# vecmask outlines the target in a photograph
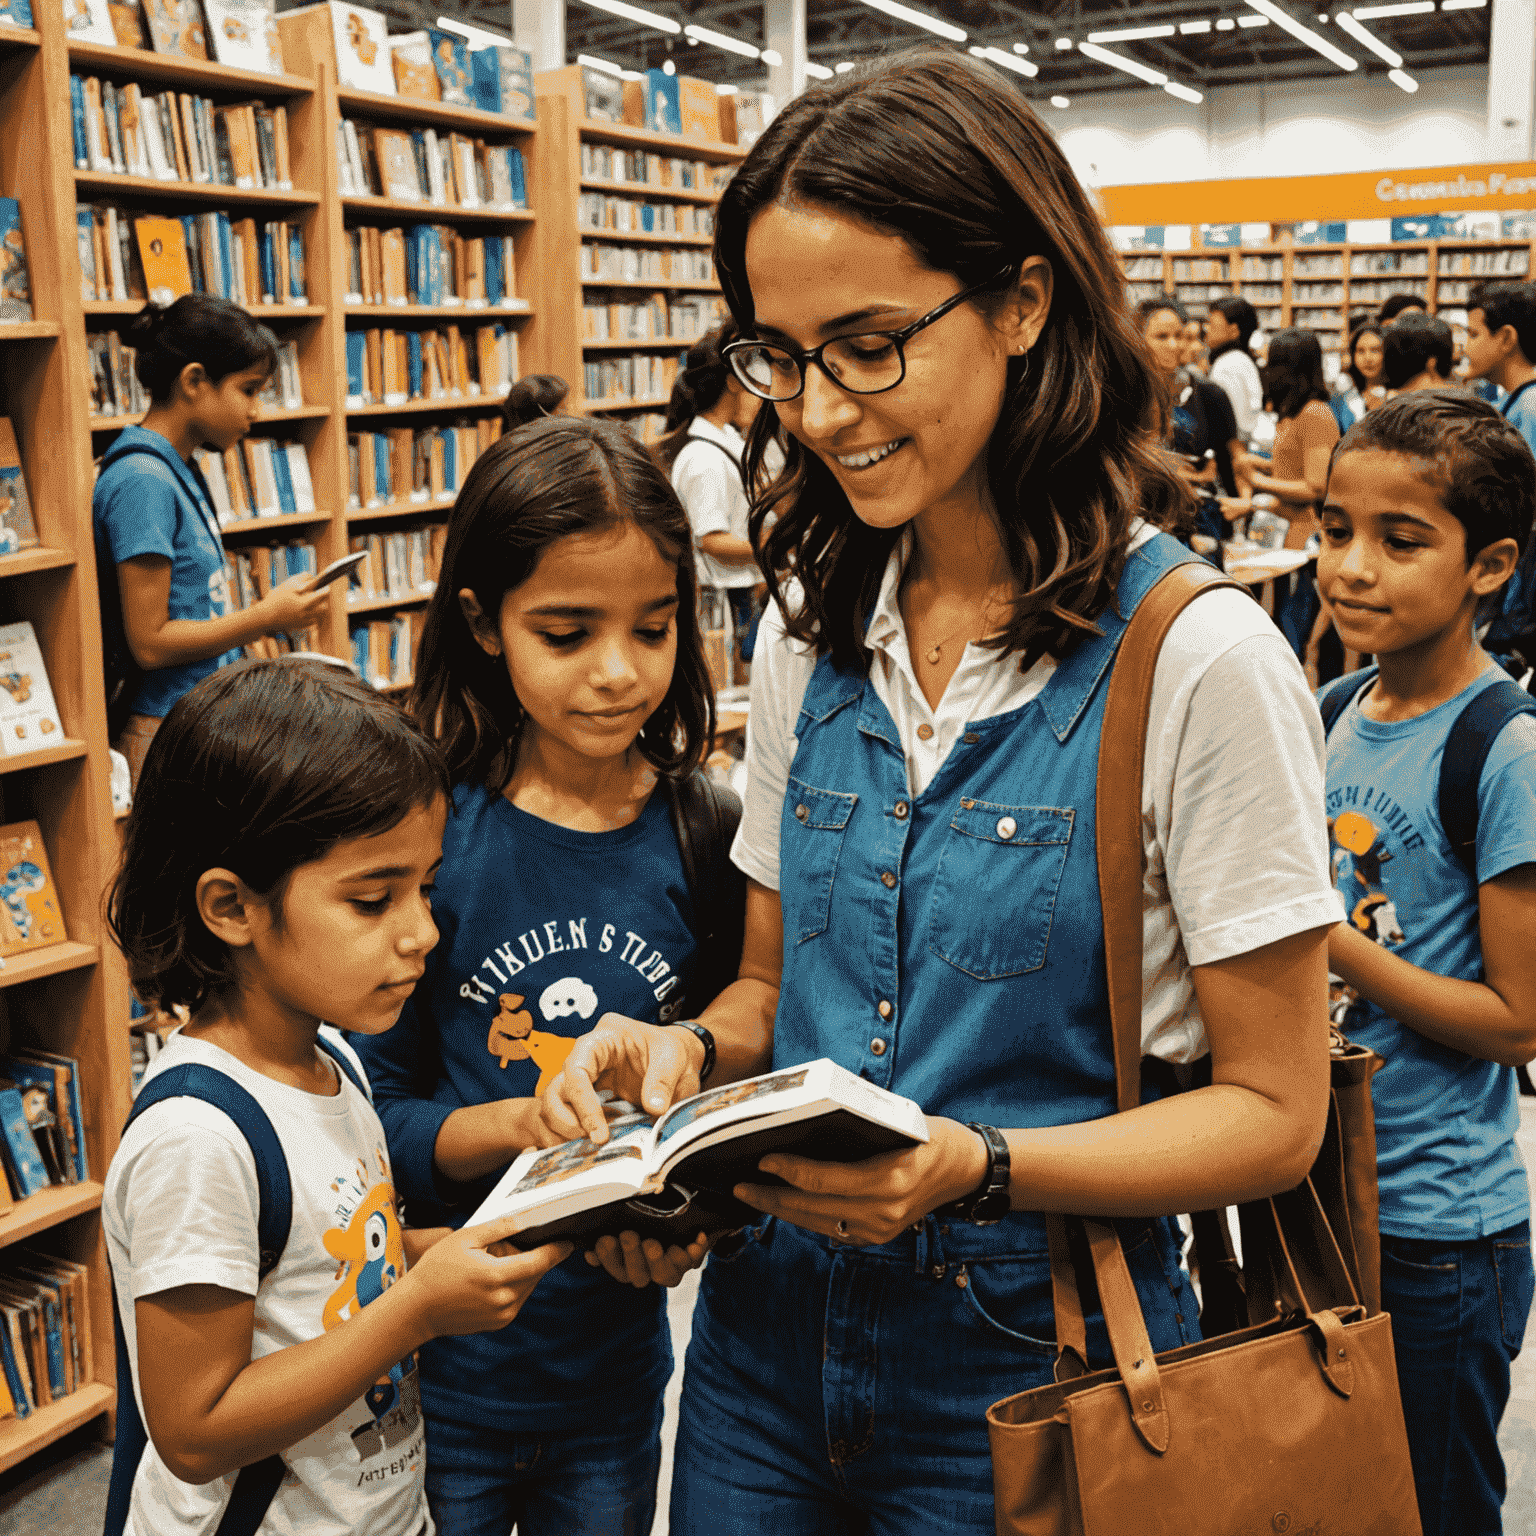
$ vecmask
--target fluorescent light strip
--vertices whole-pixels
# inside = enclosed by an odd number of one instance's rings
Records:
[[[1236,26],[1236,22],[1232,18],[1224,17],[1217,20],[1216,24],[1216,30],[1224,32],[1234,30]]]
[[[1403,57],[1378,39],[1348,13],[1340,12],[1336,18],[1337,25],[1360,44],[1371,51],[1393,68],[1400,68],[1403,62]]]
[[[1390,69],[1388,78],[1401,89],[1411,94],[1419,90],[1417,81],[1400,69]]]
[[[1027,44],[1021,43],[1016,43],[1012,45],[1014,53],[1020,55],[1027,55],[1030,50]]]
[[[813,78],[823,80],[832,78],[834,73],[832,69],[814,62],[808,61],[805,66],[806,73]]]
[[[1449,11],[1484,8],[1488,0],[1441,0],[1441,11]]]
[[[784,63],[782,56],[777,50],[769,48],[761,50],[759,55],[762,61],[772,67],[780,67]]]
[[[1111,30],[1092,31],[1088,35],[1088,41],[1095,43],[1126,42],[1149,39],[1168,37],[1175,35],[1176,29],[1173,25],[1154,25]]]
[[[607,60],[584,54],[578,54],[576,61],[579,65],[589,67],[621,78],[625,72],[621,66]]]
[[[581,0],[586,4],[600,10],[617,15],[672,35],[681,34],[682,26],[670,18],[628,3],[624,0]]]
[[[1071,50],[1074,45],[1072,39],[1064,37],[1055,39],[1055,49],[1058,51],[1064,51]]]
[[[1096,61],[1127,73],[1152,85],[1161,86],[1167,83],[1169,77],[1164,73],[1143,64],[1136,60],[1112,52],[1089,42],[1079,44],[1079,51]]]
[[[466,37],[470,43],[478,48],[511,45],[513,40],[508,36],[452,19],[440,16],[436,23],[438,29],[452,31]]]
[[[718,95],[726,95],[738,93],[739,88],[735,84],[717,84],[716,89]]]
[[[856,66],[853,61],[841,61],[834,66],[834,73],[839,75],[852,72]]]
[[[863,0],[864,4],[894,18],[929,31],[954,42],[966,42],[968,35],[965,31],[948,23],[899,3],[895,0]]]
[[[1237,25],[1241,28],[1247,29],[1269,25],[1268,19],[1264,16],[1248,14],[1238,18]]]
[[[1286,11],[1271,0],[1247,0],[1253,9],[1272,20],[1286,31],[1344,70],[1352,72],[1358,68],[1358,61],[1343,52],[1317,33],[1299,23]]]
[[[1179,99],[1192,104],[1200,104],[1204,101],[1203,94],[1177,82],[1169,81],[1163,87],[1165,92]]]
[[[1397,3],[1353,8],[1352,13],[1356,20],[1365,20],[1427,14],[1434,10],[1434,0],[1404,0],[1404,3]]]
[[[684,34],[690,38],[754,60],[759,57],[759,49],[755,46],[733,37],[696,25],[691,24],[684,27]]]
[[[993,47],[984,47],[972,46],[967,50],[973,56],[985,59],[1007,69],[1031,78],[1039,74],[1039,67],[1031,62]]]
[[[1212,29],[1212,24],[1210,20],[1203,20],[1179,24],[1178,30],[1181,35],[1185,36],[1209,33]]]
[[[1059,109],[1067,109],[1070,105],[1070,99],[1061,95],[1053,95],[1050,99],[1053,106]]]

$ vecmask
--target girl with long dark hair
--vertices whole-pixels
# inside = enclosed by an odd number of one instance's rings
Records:
[[[1345,352],[1346,364],[1330,403],[1341,434],[1367,413],[1385,400],[1386,390],[1384,375],[1383,328],[1374,322],[1364,322],[1352,331]]]

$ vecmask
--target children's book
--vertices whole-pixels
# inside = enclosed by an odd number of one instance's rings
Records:
[[[6,755],[21,755],[55,743],[64,738],[59,713],[33,626],[28,620],[0,627],[0,734]],[[0,857],[9,852],[0,844]],[[0,828],[0,836],[10,830]]]
[[[623,81],[617,77],[588,66],[582,67],[585,116],[591,120],[619,123],[624,122],[623,99]]]
[[[398,95],[433,101],[441,99],[441,89],[436,69],[433,63],[431,42],[427,30],[397,36],[391,40],[391,58]]]
[[[204,0],[211,43],[218,62],[224,64],[270,74],[284,73],[284,63],[275,14],[275,0]]]
[[[150,302],[167,306],[180,296],[192,293],[194,289],[184,225],[178,218],[139,217],[133,222]]]
[[[442,102],[462,106],[475,106],[467,39],[460,34],[428,29],[433,64],[438,77]]]
[[[33,25],[30,0],[0,0],[0,26],[11,26],[29,28]]]
[[[0,1073],[14,1082],[20,1094],[27,1121],[51,1184],[58,1186],[77,1182],[54,1102],[56,1091],[52,1072],[35,1064],[19,1061],[0,1063]]]
[[[123,47],[144,49],[150,46],[145,28],[143,14],[139,0],[108,0],[108,7],[117,44]]]
[[[0,1305],[0,1355],[9,1388],[15,1401],[17,1418],[29,1417],[36,1405],[32,1384],[30,1355],[19,1310],[9,1306]]]
[[[680,130],[688,137],[718,142],[720,137],[719,95],[712,83],[697,78],[678,75],[671,78],[677,88],[678,96]]]
[[[392,95],[396,92],[385,17],[382,13],[334,0],[328,0],[337,59],[338,83],[341,87]]]
[[[9,1079],[0,1077],[0,1130],[8,1173],[12,1180],[17,1198],[25,1199],[50,1186],[51,1181],[28,1122],[24,1101],[17,1085]]]
[[[419,183],[417,165],[410,134],[404,130],[378,127],[372,130],[374,156],[378,169],[382,195],[389,198],[417,202],[422,199],[423,189]]]
[[[117,39],[107,0],[65,0],[63,5],[67,37],[70,42],[92,42],[116,45]]]
[[[789,1152],[823,1161],[846,1163],[926,1142],[929,1134],[920,1107],[823,1058],[697,1094],[675,1105],[657,1120],[638,1112],[621,1113],[610,1121],[610,1140],[600,1146],[584,1138],[552,1149],[530,1149],[514,1162],[470,1220],[472,1224],[516,1216],[513,1241],[524,1249],[561,1238],[587,1242],[628,1229],[666,1241],[689,1241],[699,1232],[745,1226],[760,1214],[736,1200],[731,1192],[737,1183],[783,1183],[757,1166],[770,1152]],[[554,1061],[540,1062],[539,1047],[552,1043],[530,1027],[519,1035],[517,1014],[509,1027],[499,1018],[492,1027],[492,1052],[522,1045],[548,1072]]]
[[[0,322],[30,320],[33,316],[27,261],[21,225],[20,207],[17,199],[0,197]]]
[[[22,549],[36,547],[39,540],[13,426],[8,417],[0,417],[0,554],[14,553]]]
[[[0,957],[8,957],[67,941],[67,933],[38,823],[31,821],[0,826]],[[19,625],[0,630],[0,636],[23,627]]]
[[[644,111],[644,125],[649,131],[677,134],[682,132],[679,76],[666,74],[662,69],[648,69],[642,84]]]
[[[482,110],[525,120],[535,120],[536,102],[531,55],[523,49],[508,45],[498,45],[476,50],[470,56],[476,105]]]
[[[24,1074],[34,1070],[51,1072],[54,1084],[54,1104],[64,1132],[68,1152],[74,1170],[69,1182],[86,1182],[89,1175],[77,1060],[36,1047],[15,1047],[13,1054],[12,1073],[18,1082],[26,1080]]]
[[[208,56],[206,25],[200,0],[144,0],[154,52],[206,60]]]

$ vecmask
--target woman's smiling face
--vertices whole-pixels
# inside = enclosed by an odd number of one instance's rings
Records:
[[[905,344],[906,376],[894,389],[874,395],[850,394],[812,364],[801,396],[775,406],[784,428],[827,465],[862,521],[875,527],[900,528],[922,513],[949,505],[968,513],[990,505],[985,451],[1003,405],[1008,359],[1035,344],[1048,314],[1051,286],[1050,266],[1040,257],[1024,263],[1017,291],[990,319],[970,300],[916,334]],[[804,351],[835,337],[899,330],[926,315],[966,286],[955,275],[925,267],[905,240],[821,205],[797,201],[772,203],[755,217],[748,232],[745,257],[758,337]]]

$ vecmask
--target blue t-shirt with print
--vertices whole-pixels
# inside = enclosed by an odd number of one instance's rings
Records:
[[[203,621],[229,613],[225,560],[215,515],[197,475],[161,434],[132,425],[123,430],[107,454],[92,498],[98,562],[111,567],[142,555],[164,556],[171,564],[168,619]],[[130,706],[132,713],[159,718],[204,677],[241,656],[237,649],[214,657],[145,672]]]
[[[1327,809],[1334,877],[1349,923],[1412,965],[1439,975],[1475,981],[1483,976],[1477,885],[1453,853],[1438,816],[1438,783],[1443,749],[1454,721],[1477,694],[1506,675],[1492,665],[1456,697],[1413,719],[1380,723],[1361,714],[1357,697],[1341,714],[1327,740]],[[1390,1236],[1464,1242],[1514,1225],[1529,1215],[1528,1179],[1514,1140],[1519,1121],[1515,1071],[1438,1044],[1387,1016],[1377,1004],[1356,998],[1346,1015],[1345,1032],[1386,1061],[1373,1083],[1380,1192],[1380,1231]],[[1483,883],[1536,859],[1536,718],[1522,715],[1505,726],[1488,754],[1478,792],[1477,869]]]
[[[480,786],[457,787],[432,902],[440,940],[398,1024],[380,1036],[348,1035],[369,1075],[410,1225],[463,1224],[500,1175],[459,1186],[435,1173],[432,1154],[443,1123],[456,1108],[534,1095],[544,1074],[557,1072],[573,1041],[609,1010],[653,1023],[679,1016],[695,955],[693,915],[676,838],[664,797],[656,792],[633,824],[610,832],[578,832],[543,821]],[[648,1414],[671,1372],[671,1351],[661,1288],[636,1290],[589,1266],[580,1250],[540,1282],[514,1324],[499,1332],[434,1340],[422,1351],[422,1392],[429,1417],[520,1432],[570,1431],[613,1422],[620,1411]]]

